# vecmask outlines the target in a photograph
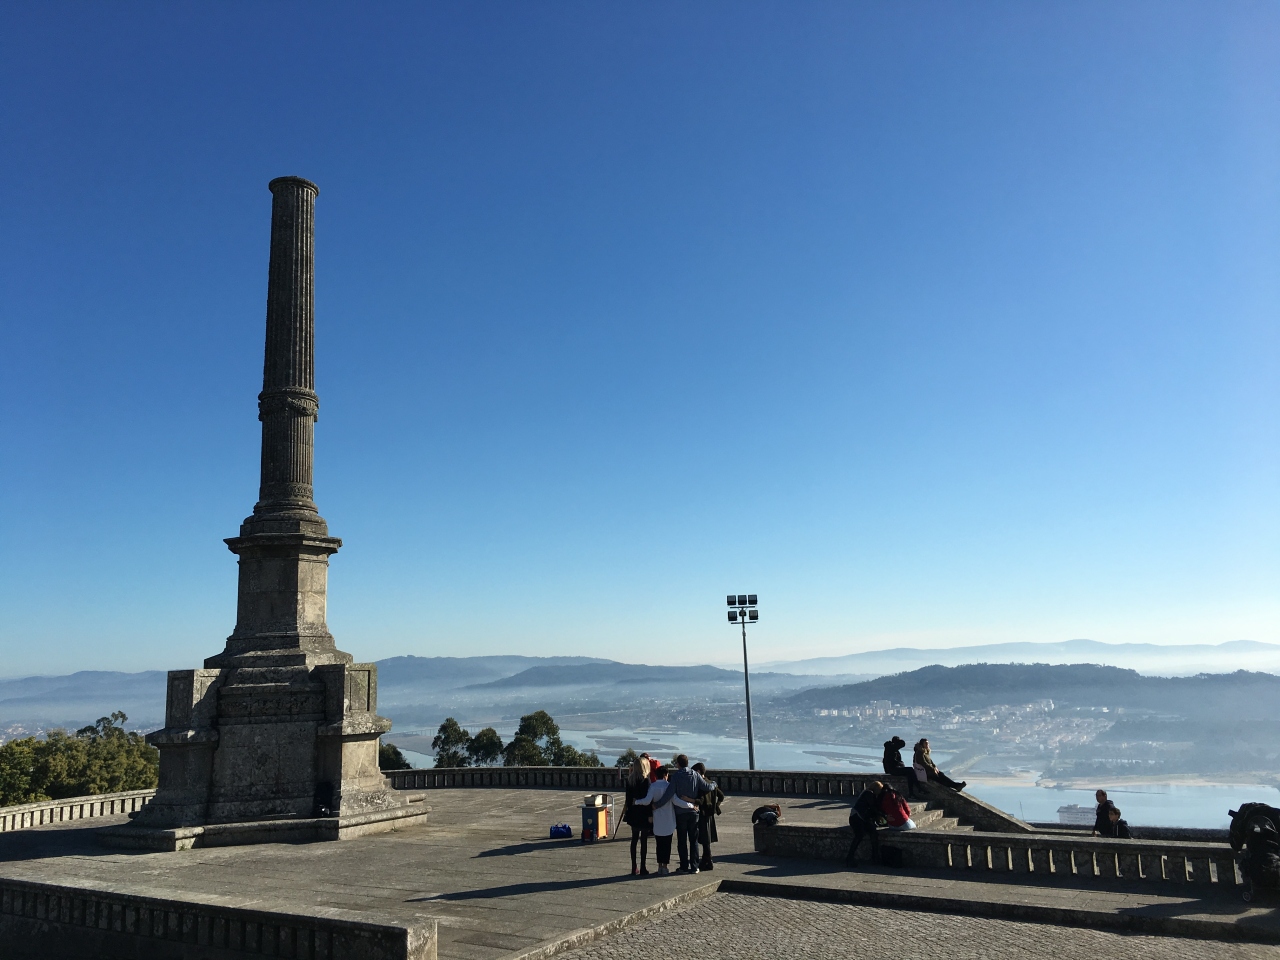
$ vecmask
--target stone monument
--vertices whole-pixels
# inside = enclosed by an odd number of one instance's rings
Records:
[[[378,739],[392,724],[376,714],[377,677],[374,663],[358,663],[337,648],[326,624],[327,559],[340,548],[313,500],[313,442],[319,402],[314,387],[314,206],[319,188],[299,177],[282,177],[268,184],[273,195],[263,388],[258,401],[262,429],[260,493],[252,514],[226,543],[239,558],[237,622],[222,652],[205,660],[204,669],[169,671],[165,727],[146,737],[161,752],[157,797],[128,826],[109,830],[109,842],[169,849],[270,840],[333,839],[390,828],[427,811],[417,798],[405,798],[390,789],[378,766]]]

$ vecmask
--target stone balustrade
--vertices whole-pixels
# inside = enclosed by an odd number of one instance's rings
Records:
[[[468,787],[578,789],[593,791],[620,791],[624,788],[625,769],[609,767],[593,768],[559,767],[479,767],[475,768],[437,768],[385,771],[394,789],[407,790]],[[907,790],[906,778],[881,774],[727,770],[708,770],[708,777],[716,782],[727,795],[756,795],[766,797],[810,796],[852,799],[873,781],[885,782],[904,794]],[[970,795],[931,785],[923,789],[929,799],[941,803],[946,814],[980,830],[1017,833],[1032,832],[1030,825]]]
[[[0,807],[0,832],[8,832],[68,821],[126,814],[141,810],[155,795],[155,789],[148,789],[44,801],[12,806]]]
[[[937,870],[963,869],[981,873],[1084,878],[1113,878],[1235,885],[1241,882],[1232,851],[1227,844],[1182,841],[1122,840],[1060,834],[997,834],[918,830],[904,832],[880,831],[880,847],[900,850],[904,867]],[[755,828],[755,851],[768,856],[842,861],[847,855],[853,832],[847,827],[816,827],[781,824]],[[863,857],[869,856],[870,845],[865,840],[858,853]]]
[[[0,878],[0,942],[14,946],[38,944],[31,952],[19,952],[20,956],[200,957],[209,960],[239,960],[255,956],[292,957],[301,960],[436,960],[437,922],[425,915],[409,925],[350,911],[330,908],[284,912],[167,899],[4,878]]]

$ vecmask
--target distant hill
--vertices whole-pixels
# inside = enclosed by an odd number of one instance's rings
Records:
[[[163,671],[128,673],[109,671],[81,671],[70,675],[0,680],[0,724],[19,722],[31,725],[76,728],[90,723],[117,710],[123,710],[129,717],[130,725],[155,726],[163,722],[167,674]]]
[[[491,688],[581,686],[600,686],[624,684],[718,683],[731,683],[736,686],[742,682],[742,673],[711,666],[656,666],[606,661],[576,665],[560,666],[540,665],[498,680],[473,685],[468,689]]]
[[[792,661],[780,661],[761,664],[766,669],[802,675],[865,674],[889,675],[927,665],[954,666],[977,663],[1097,664],[1132,669],[1145,674],[1165,676],[1186,676],[1204,672],[1222,673],[1237,670],[1280,672],[1280,644],[1241,640],[1212,645],[1139,644],[1135,643],[1111,644],[1085,639],[1049,643],[1019,642],[937,649],[898,648]]]
[[[1120,707],[1188,718],[1207,717],[1236,721],[1280,718],[1280,676],[1246,671],[1188,677],[1149,677],[1132,670],[1089,664],[1061,665],[1037,664],[972,664],[955,667],[933,666],[855,684],[812,689],[787,698],[784,703],[794,709],[854,706],[880,699],[911,706],[981,708],[1002,704],[1013,705],[1051,698],[1059,707]]]
[[[530,668],[543,667],[554,668],[611,662],[600,658],[580,657],[541,657],[510,655],[469,657],[435,657],[401,656],[377,661],[380,687],[405,685],[454,687],[484,682],[517,674]]]

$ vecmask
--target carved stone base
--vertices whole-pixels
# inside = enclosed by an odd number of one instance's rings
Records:
[[[364,835],[424,824],[431,809],[420,795],[380,810],[360,814],[315,818],[295,818],[162,828],[150,827],[138,822],[101,829],[99,836],[100,841],[111,847],[170,852],[204,847],[248,845],[264,843],[305,843],[342,840]]]

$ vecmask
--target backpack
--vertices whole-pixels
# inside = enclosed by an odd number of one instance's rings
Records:
[[[882,847],[880,850],[880,865],[884,867],[895,868],[899,868],[903,866],[903,855],[902,850],[894,847]]]

